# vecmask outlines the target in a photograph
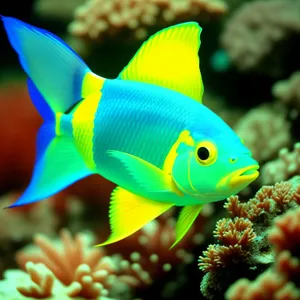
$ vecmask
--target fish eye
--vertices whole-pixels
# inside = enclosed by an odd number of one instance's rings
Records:
[[[208,141],[202,141],[204,142],[199,143],[196,149],[196,156],[199,163],[206,166],[211,164],[215,162],[217,158],[217,149],[215,145],[212,142]]]

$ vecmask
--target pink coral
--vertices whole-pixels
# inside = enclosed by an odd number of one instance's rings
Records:
[[[29,285],[22,285],[18,287],[19,292],[25,295],[33,297],[41,297],[38,295],[54,295],[55,291],[53,289],[54,281],[59,281],[64,294],[70,297],[82,297],[86,299],[95,298],[101,295],[107,295],[117,282],[126,286],[133,287],[151,284],[151,279],[148,273],[142,269],[139,264],[125,260],[121,256],[107,257],[104,248],[89,248],[91,240],[88,235],[82,234],[77,234],[74,239],[68,230],[62,230],[61,235],[61,241],[54,243],[44,236],[38,234],[35,238],[35,245],[18,252],[16,258],[19,265],[29,273],[31,280]]]
[[[298,246],[299,248],[300,242],[300,208],[286,212],[284,216],[275,221],[275,224],[269,234],[269,239],[271,243],[275,246],[275,253],[279,253],[284,250],[295,251]]]
[[[298,300],[300,297],[300,291],[296,288],[294,284],[287,282],[286,278],[270,269],[262,274],[253,282],[252,282],[247,279],[241,279],[239,280],[229,288],[224,297],[228,300],[265,300],[269,299],[286,300]]]

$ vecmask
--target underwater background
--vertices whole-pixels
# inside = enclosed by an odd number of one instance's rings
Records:
[[[19,208],[0,210],[0,299],[88,299],[145,300],[162,299],[295,300],[300,298],[300,120],[300,0],[290,0],[66,0],[2,1],[0,3],[0,14],[15,17],[60,36],[79,53],[95,73],[107,78],[115,78],[149,35],[167,26],[186,21],[197,21],[203,29],[201,36],[200,67],[205,88],[203,103],[225,120],[244,141],[260,164],[260,177],[238,195],[205,206],[189,233],[174,249],[168,250],[175,238],[176,210],[169,211],[133,235],[115,244],[100,248],[92,247],[109,235],[108,214],[109,200],[114,184],[96,175],[84,179],[44,201]],[[26,78],[1,26],[0,34],[0,207],[4,208],[16,200],[29,183],[35,158],[35,137],[42,120],[29,98],[26,85]]]

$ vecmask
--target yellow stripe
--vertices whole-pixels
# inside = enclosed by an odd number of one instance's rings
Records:
[[[83,157],[86,163],[91,169],[95,169],[95,164],[93,156],[93,147],[94,125],[94,120],[95,116],[102,94],[101,92],[94,94],[89,96],[83,100],[75,111],[73,115],[72,124],[74,141],[77,148]]]
[[[60,136],[61,134],[60,126],[61,122],[61,119],[63,115],[63,113],[59,112],[57,114],[56,112],[55,120],[56,118],[55,126],[55,130],[56,136]]]
[[[85,76],[82,83],[82,90],[81,94],[82,98],[85,98],[92,94],[99,92],[102,89],[105,79],[97,75],[92,72],[88,72]]]
[[[78,150],[84,158],[86,163],[91,169],[95,169],[96,166],[94,161],[93,148],[94,124],[95,115],[100,102],[102,96],[102,92],[101,92],[105,79],[98,76],[92,72],[88,72],[85,76],[83,80],[82,87],[82,96],[84,99],[78,106],[73,114],[72,124],[74,141]]]
[[[166,172],[170,174],[172,173],[173,166],[176,158],[178,154],[177,155],[177,150],[180,144],[183,143],[190,146],[194,146],[195,144],[193,139],[190,135],[190,132],[187,130],[185,130],[181,132],[178,137],[174,144],[172,146],[164,162],[163,169]]]

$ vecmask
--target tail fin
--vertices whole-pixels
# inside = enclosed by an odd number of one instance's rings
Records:
[[[60,116],[74,106],[82,99],[91,93],[100,91],[103,84],[104,79],[92,73],[79,56],[59,38],[49,32],[35,27],[10,17],[1,17],[11,45],[18,54],[21,65],[29,77],[28,84],[29,92],[33,102],[45,121],[39,131],[37,139],[37,156],[33,174],[30,184],[24,193],[11,207],[32,203],[43,199],[55,193],[76,181],[92,173],[85,164],[75,147],[70,137],[57,135],[56,124],[60,120]]]

